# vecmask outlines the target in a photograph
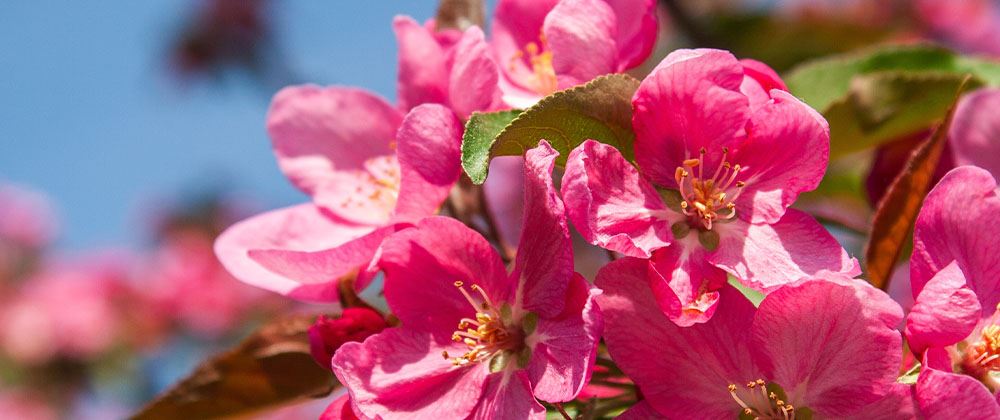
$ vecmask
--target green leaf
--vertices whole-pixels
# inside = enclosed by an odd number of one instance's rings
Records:
[[[617,147],[626,158],[632,160],[634,136],[631,126],[632,109],[631,98],[638,87],[639,81],[625,74],[614,74],[599,77],[585,84],[555,93],[542,99],[512,120],[492,141],[487,142],[484,135],[496,126],[477,122],[478,126],[472,126],[473,119],[467,125],[467,131],[473,127],[479,132],[463,137],[463,167],[474,183],[481,184],[486,178],[490,159],[497,156],[518,156],[537,145],[541,139],[547,140],[560,154],[556,164],[564,165],[569,151],[587,139],[592,139]],[[493,122],[500,120],[499,115]]]
[[[520,109],[487,113],[473,112],[466,124],[462,144],[462,165],[467,174],[474,180],[479,179],[485,180],[490,158],[490,148],[493,144],[495,137],[522,112]]]
[[[943,119],[957,88],[967,74],[974,78],[965,86],[970,89],[983,85],[1000,86],[1000,62],[977,58],[962,57],[944,48],[926,44],[885,46],[812,61],[795,68],[785,79],[791,92],[824,114],[831,126],[831,159],[872,147],[899,137],[927,129]]]
[[[850,94],[843,99],[833,102],[824,113],[830,125],[831,133],[831,159],[860,151],[926,129],[945,115],[965,77],[961,74],[934,72],[913,72],[891,71],[858,76],[853,80]],[[975,79],[966,88],[979,87],[981,83]]]

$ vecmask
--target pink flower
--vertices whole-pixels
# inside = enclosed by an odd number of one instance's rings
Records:
[[[487,111],[497,109],[502,103],[498,84],[499,68],[490,53],[481,28],[471,27],[463,33],[456,30],[437,31],[433,20],[421,25],[408,16],[397,16],[392,23],[399,45],[398,95],[401,109],[409,109],[423,103],[435,103],[449,106],[460,118],[465,119],[474,111]]]
[[[313,198],[310,203],[268,212],[236,224],[223,233],[216,242],[216,253],[229,271],[244,282],[293,297],[311,300],[336,300],[335,280],[369,263],[384,238],[400,228],[436,212],[460,174],[459,160],[462,126],[452,111],[440,105],[420,105],[405,116],[379,97],[356,88],[299,86],[284,89],[275,96],[268,117],[268,126],[280,167],[294,184]],[[367,284],[363,277],[357,285],[361,289]]]
[[[902,318],[902,310],[886,295],[863,282],[836,275],[800,281],[780,287],[765,298],[757,309],[732,286],[718,290],[723,304],[709,322],[688,327],[679,327],[662,314],[646,283],[647,263],[639,258],[623,258],[604,267],[595,281],[605,292],[596,298],[607,323],[604,337],[610,354],[621,369],[636,382],[648,407],[637,406],[634,418],[733,418],[745,414],[759,418],[806,418],[807,412],[825,418],[913,418],[913,409],[907,386],[895,382],[901,359],[901,337],[895,327]],[[658,416],[648,415],[654,409]]]
[[[492,25],[491,43],[502,72],[501,84],[505,102],[514,107],[526,107],[552,92],[586,82],[600,75],[624,71],[638,66],[649,56],[656,41],[657,29],[655,0],[500,0],[497,6]]]
[[[648,279],[663,311],[676,323],[683,326],[708,321],[715,309],[727,272],[754,289],[766,292],[791,281],[825,272],[836,272],[853,276],[861,272],[857,263],[818,222],[804,212],[788,208],[800,193],[816,188],[826,169],[829,145],[828,125],[819,114],[789,94],[780,78],[766,65],[753,61],[739,61],[726,51],[700,49],[675,51],[665,58],[641,84],[633,99],[636,161],[641,171],[624,159],[614,147],[592,141],[584,142],[569,155],[562,187],[570,218],[587,241],[631,257],[652,258]]]
[[[1000,7],[992,0],[970,0],[960,1],[938,0],[917,0],[914,4],[916,15],[929,30],[930,35],[966,52],[987,54],[1000,57]]]
[[[976,167],[964,166],[950,171],[926,197],[916,222],[914,233],[914,248],[910,263],[910,277],[915,303],[906,321],[905,333],[911,348],[925,362],[915,390],[922,411],[929,416],[963,416],[955,407],[960,407],[976,418],[995,418],[1000,416],[1000,407],[993,395],[1000,387],[993,375],[1000,371],[1000,250],[995,242],[1000,230],[996,224],[982,222],[992,218],[1000,209],[1000,191],[994,178],[988,171]]]
[[[344,343],[362,341],[372,335],[380,332],[388,326],[385,320],[377,311],[365,308],[346,308],[340,316],[335,318],[329,318],[321,315],[309,330],[309,338],[311,352],[316,362],[330,370],[333,355]]]
[[[513,271],[508,275],[497,252],[480,235],[451,218],[427,217],[415,227],[393,235],[384,245],[379,263],[385,272],[385,296],[390,308],[403,326],[386,330],[360,343],[345,343],[333,357],[333,370],[348,389],[356,411],[369,418],[544,418],[544,409],[535,399],[556,402],[572,400],[586,384],[595,359],[602,321],[592,298],[599,293],[572,269],[573,256],[563,206],[551,184],[551,173],[557,154],[546,142],[526,153],[525,226]]]
[[[17,185],[0,182],[0,246],[7,244],[26,248],[37,249],[44,247],[54,238],[57,229],[55,216],[51,204],[46,196],[39,192],[27,189]]]
[[[275,96],[268,117],[268,128],[282,172],[299,188],[311,196],[313,202],[262,214],[237,224],[219,237],[215,251],[227,269],[243,282],[305,300],[335,300],[338,292],[330,283],[360,267],[367,267],[386,236],[427,216],[435,214],[460,174],[461,119],[473,111],[493,109],[499,102],[498,72],[479,29],[474,27],[460,33],[456,31],[432,32],[433,25],[421,26],[408,17],[397,17],[394,24],[400,44],[400,108],[410,111],[405,115],[381,98],[357,88],[301,86],[285,88]],[[356,287],[365,288],[373,272],[363,269]]]

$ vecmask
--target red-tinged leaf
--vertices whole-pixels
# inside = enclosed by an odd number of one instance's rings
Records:
[[[484,0],[441,0],[438,7],[435,20],[438,30],[445,29],[456,29],[463,30],[471,26],[475,26],[484,27],[485,15],[485,9]]]
[[[923,143],[912,153],[903,170],[894,180],[885,195],[878,204],[872,224],[871,234],[866,249],[866,261],[867,275],[871,284],[884,290],[888,288],[891,275],[906,241],[909,237],[925,196],[933,185],[933,176],[947,143],[947,136],[958,96],[964,91],[970,76],[966,78],[958,89],[958,94],[947,113],[946,117]]]
[[[262,327],[233,349],[217,355],[206,361],[191,374],[136,414],[133,418],[145,420],[159,419],[212,418],[239,416],[307,399],[325,396],[338,386],[333,374],[316,364],[310,353],[307,331],[317,317],[305,315],[294,315],[277,320]]]

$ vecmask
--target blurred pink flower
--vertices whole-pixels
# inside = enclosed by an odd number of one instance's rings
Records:
[[[84,360],[96,357],[118,343],[124,328],[123,314],[116,308],[116,300],[122,297],[126,289],[127,266],[119,256],[90,255],[78,260],[60,262],[50,265],[26,280],[18,295],[11,298],[0,310],[0,345],[8,356],[22,363],[34,364],[45,363],[56,356]]]
[[[994,396],[1000,387],[993,374],[1000,372],[1000,251],[996,244],[1000,229],[995,223],[981,223],[1000,211],[1000,190],[993,175],[980,167],[963,166],[950,171],[925,198],[914,229],[914,248],[910,263],[910,279],[915,302],[907,318],[905,332],[912,351],[924,361],[916,389],[916,396],[924,413],[928,415],[986,418],[1000,417],[1000,409]],[[955,411],[957,406],[967,411]]]
[[[762,63],[747,60],[739,61],[725,50],[677,50],[666,57],[641,84],[633,99],[636,162],[641,172],[611,146],[590,140],[577,147],[569,156],[562,187],[570,218],[587,241],[627,256],[650,258],[649,282],[665,315],[678,325],[687,326],[710,319],[718,301],[718,290],[725,284],[727,272],[754,289],[767,292],[785,283],[826,272],[859,275],[860,267],[819,223],[804,212],[788,208],[800,193],[816,188],[826,169],[829,146],[829,128],[822,116],[789,94],[775,72]]]
[[[167,235],[143,264],[142,271],[137,277],[136,292],[149,305],[144,308],[147,316],[175,322],[185,330],[205,337],[216,337],[235,329],[252,314],[276,306],[277,302],[269,301],[272,297],[261,290],[239,282],[226,271],[212,252],[213,240],[207,233],[193,230],[178,230]]]
[[[997,2],[990,0],[965,0],[961,1],[947,0],[916,0],[914,4],[917,16],[928,28],[931,35],[965,52],[987,54],[1000,57],[1000,6]]]
[[[49,244],[55,236],[57,229],[57,221],[50,202],[46,196],[42,193],[19,186],[0,182],[0,246],[5,243],[14,246],[39,249]]]
[[[36,395],[30,392],[9,388],[0,391],[0,412],[3,418],[23,420],[54,420],[59,418],[55,409],[49,406],[40,395]]]
[[[333,357],[333,370],[349,391],[356,410],[368,417],[395,418],[465,418],[469,417],[544,418],[545,410],[535,399],[555,402],[570,401],[581,391],[592,369],[602,324],[599,311],[591,301],[598,292],[572,270],[572,252],[563,206],[551,184],[551,173],[557,153],[545,142],[526,153],[525,226],[513,271],[509,275],[495,250],[480,235],[451,218],[427,217],[414,228],[393,235],[384,246],[379,264],[386,272],[385,293],[389,306],[403,326],[386,330],[363,341],[344,344]]]
[[[657,36],[656,1],[649,0],[500,0],[495,11],[490,43],[502,71],[501,86],[506,104],[515,107],[527,107],[543,97],[556,91],[587,82],[600,75],[622,72],[640,65],[651,54]]]
[[[899,307],[887,295],[863,282],[836,275],[802,280],[782,286],[764,298],[757,309],[731,285],[719,290],[723,303],[709,322],[681,328],[662,314],[645,279],[648,265],[641,259],[627,258],[610,263],[599,273],[596,283],[605,293],[596,298],[607,322],[604,338],[613,360],[638,386],[648,407],[636,407],[632,418],[809,418],[808,413],[823,418],[914,418],[914,410],[908,387],[895,382],[901,359],[901,336],[895,328],[903,316]]]

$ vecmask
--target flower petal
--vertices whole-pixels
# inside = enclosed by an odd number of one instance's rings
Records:
[[[525,158],[525,201],[523,232],[521,236],[512,277],[518,279],[515,292],[517,306],[543,317],[553,317],[561,312],[568,285],[573,275],[573,253],[564,206],[553,185],[551,173],[558,153],[543,139],[537,147],[527,151]]]
[[[504,100],[511,106],[521,108],[529,106],[540,97],[531,87],[533,82],[534,74],[527,61],[521,57],[524,48],[530,43],[538,43],[546,15],[555,7],[559,0],[498,0],[491,26],[491,45],[502,74],[501,87],[504,92]]]
[[[741,59],[740,63],[743,67],[745,75],[739,90],[748,97],[750,104],[751,112],[755,112],[760,106],[768,104],[771,99],[771,90],[776,89],[786,91],[789,89],[775,71],[762,62],[750,59]]]
[[[592,372],[603,327],[603,319],[594,299],[601,292],[597,289],[592,289],[587,281],[576,273],[568,291],[562,313],[553,318],[540,318],[537,325],[536,333],[528,338],[529,345],[533,346],[532,358],[527,370],[536,397],[549,402],[563,402],[572,400],[577,396],[586,384]]]
[[[922,415],[929,420],[968,419],[991,419],[1000,418],[1000,408],[995,397],[991,394],[987,387],[972,377],[933,369],[925,369],[920,373],[916,386],[916,398]]]
[[[896,328],[902,317],[902,309],[886,295],[861,281],[847,279],[840,281],[821,278],[782,287],[767,296],[761,303],[753,323],[751,351],[759,365],[767,367],[768,376],[790,393],[790,399],[819,413],[834,417],[851,414],[866,405],[877,401],[892,391],[901,361],[902,338]],[[801,393],[793,396],[798,389]]]
[[[400,107],[404,111],[425,103],[447,103],[449,77],[446,60],[447,56],[445,49],[434,36],[431,30],[408,16],[396,16],[393,21],[393,28],[399,45],[398,64],[398,99]]]
[[[928,347],[943,347],[952,345],[968,337],[981,319],[981,308],[976,296],[966,285],[966,279],[956,262],[952,262],[929,280],[918,296],[906,320],[905,333],[912,352],[919,355]]]
[[[549,50],[552,54],[552,65],[558,78],[559,88],[566,88],[587,82],[595,77],[615,71],[618,51],[615,41],[617,33],[617,24],[614,11],[604,0],[561,0],[546,17],[542,28]]]
[[[463,128],[461,123],[452,111],[440,105],[432,104],[425,104],[413,108],[403,121],[398,133],[398,151],[400,170],[400,181],[399,194],[395,210],[395,220],[412,222],[436,213],[460,175],[461,143]]]
[[[403,116],[382,98],[360,89],[333,86],[324,88],[312,85],[302,85],[284,88],[274,96],[267,117],[267,128],[281,169],[294,185],[310,195],[320,186],[328,181],[334,172],[344,170],[363,170],[366,161],[374,156],[392,155],[390,145]]]
[[[675,170],[686,159],[698,156],[700,148],[704,147],[710,152],[702,164],[712,169],[720,164],[721,148],[732,145],[749,118],[748,99],[739,90],[744,77],[742,66],[730,52],[708,49],[676,50],[666,57],[641,83],[633,98],[633,126],[636,132],[635,153],[639,167],[655,184],[676,188]]]
[[[776,224],[750,224],[743,221],[715,225],[721,239],[717,252],[708,257],[713,263],[732,274],[748,286],[765,292],[776,287],[802,278],[824,273],[839,273],[851,276],[861,274],[858,262],[847,254],[834,237],[809,215],[799,210],[789,209]]]
[[[333,370],[340,382],[347,387],[355,407],[364,415],[371,418],[395,419],[426,418],[464,418],[474,409],[482,393],[489,368],[483,363],[460,368],[442,358],[442,352],[449,351],[460,355],[464,348],[460,344],[447,341],[439,343],[428,333],[405,328],[391,328],[369,338],[362,343],[353,342],[343,345],[335,354],[332,363]]]
[[[891,387],[889,394],[876,402],[866,405],[858,411],[845,417],[845,419],[852,420],[889,419],[917,419],[919,411],[915,398],[915,386],[899,383],[893,383]]]
[[[647,400],[641,400],[629,408],[617,417],[618,420],[665,420],[669,418],[658,412],[649,404]]]
[[[467,119],[473,111],[488,111],[501,106],[501,92],[498,84],[499,78],[499,69],[485,40],[483,32],[480,28],[473,26],[466,30],[453,51],[453,62],[449,78],[449,102],[452,108],[460,118]]]
[[[949,141],[957,165],[974,165],[990,171],[995,176],[1000,175],[1000,145],[996,141],[1000,136],[1000,120],[993,111],[1000,108],[1000,88],[984,88],[963,96],[956,109],[954,119],[949,130]]]
[[[618,49],[616,72],[621,72],[641,65],[650,55],[656,43],[658,33],[656,0],[612,0],[607,3],[613,8],[617,24],[616,44]]]
[[[477,295],[469,289],[474,284],[482,287],[493,302],[508,302],[510,287],[505,269],[497,253],[484,238],[455,219],[435,216],[423,219],[415,228],[407,229],[392,236],[383,244],[379,265],[385,272],[384,294],[390,308],[405,326],[434,332],[438,338],[448,340],[461,318],[474,316],[476,311],[455,286],[455,282],[462,281],[469,292]]]
[[[725,272],[711,265],[706,259],[706,254],[702,248],[696,245],[690,246],[677,244],[654,252],[649,267],[648,282],[660,308],[667,317],[678,326],[685,327],[708,321],[716,310],[719,298],[719,290],[727,283],[727,276]]]
[[[911,286],[916,297],[934,274],[955,260],[966,277],[967,285],[978,297],[984,317],[991,316],[1000,301],[1000,242],[995,241],[1000,235],[1000,224],[990,222],[1000,213],[1000,198],[996,181],[988,171],[970,166],[963,166],[950,171],[926,197],[916,222],[914,233],[914,249],[911,258]]]
[[[319,251],[305,251],[281,249],[252,249],[246,252],[252,260],[273,273],[298,282],[306,289],[301,291],[297,290],[288,296],[309,300],[326,300],[324,296],[314,295],[309,291],[316,289],[331,293],[337,288],[336,280],[369,263],[376,254],[384,239],[403,226],[391,225],[376,229],[364,235],[331,248]],[[358,281],[355,285],[358,290],[362,290],[369,282]],[[327,299],[331,300],[336,299],[336,293]]]
[[[588,139],[570,153],[562,183],[562,194],[567,206],[569,217],[584,239],[595,245],[633,257],[649,258],[653,250],[669,245],[672,238],[669,217],[681,218],[679,214],[672,214],[649,182],[640,176],[636,168],[626,161],[614,147]]]
[[[265,267],[250,257],[250,251],[257,250],[316,251],[338,247],[371,233],[373,228],[341,222],[333,218],[322,209],[312,204],[303,204],[261,214],[233,225],[219,236],[215,244],[215,252],[223,266],[238,279],[251,285],[301,299],[321,301],[335,301],[338,295],[336,287],[325,283],[316,283],[282,275]],[[334,279],[357,267],[345,266],[327,272],[327,280]]]
[[[658,411],[679,418],[731,418],[741,410],[727,390],[728,385],[759,378],[761,373],[750,360],[747,341],[755,307],[733,287],[724,287],[720,292],[720,306],[710,322],[689,327],[678,327],[662,314],[645,281],[647,261],[627,257],[608,264],[598,273],[596,284],[605,292],[596,298],[606,323],[605,338],[609,353],[623,371],[638,385],[649,404]]]
[[[826,170],[829,153],[829,130],[825,120],[809,107],[785,91],[772,90],[772,101],[757,108],[750,118],[747,128],[748,134],[746,140],[738,146],[732,155],[732,163],[742,165],[741,176],[736,179],[746,181],[746,187],[737,203],[737,213],[740,217],[753,223],[773,223],[780,219],[786,208],[792,204],[800,193],[816,189]]]
[[[526,374],[522,371],[491,374],[487,379],[482,397],[471,418],[482,419],[500,418],[505,419],[533,419],[538,420],[545,419],[545,408],[536,400],[531,391],[531,387]]]

